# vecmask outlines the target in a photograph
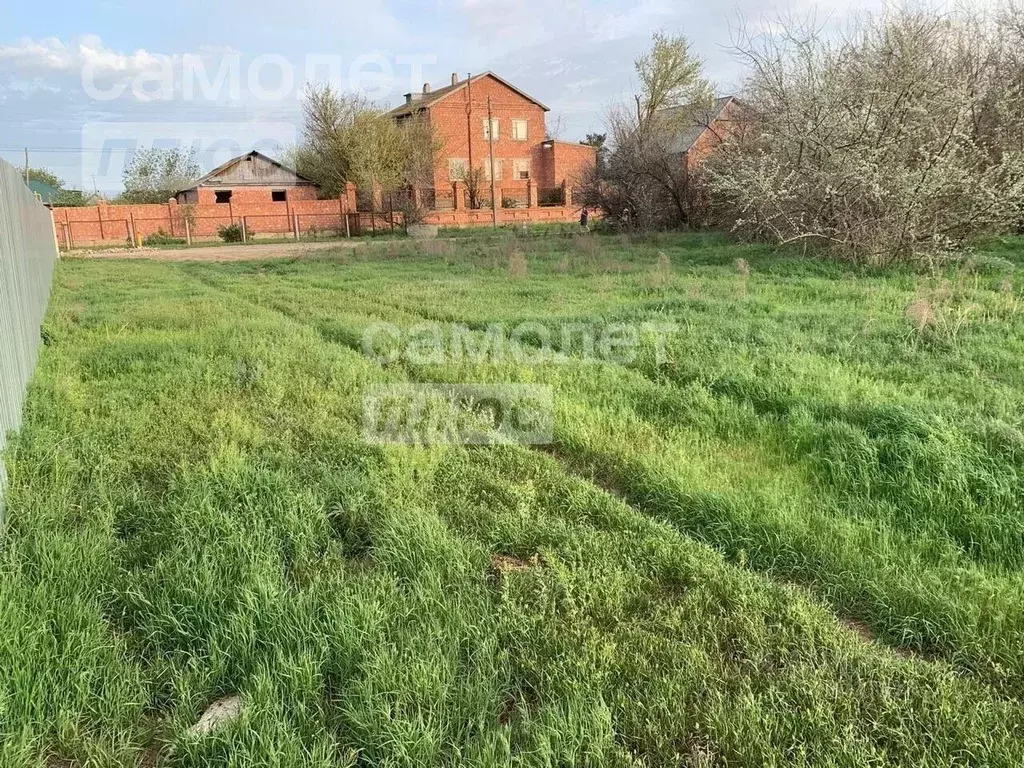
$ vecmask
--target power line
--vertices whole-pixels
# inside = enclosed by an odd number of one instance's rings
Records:
[[[80,148],[72,147],[28,147],[29,151],[35,153],[65,153],[82,154],[98,152],[115,152],[132,151],[146,147],[126,146],[112,146],[108,147],[84,147]],[[0,147],[0,152],[16,152],[20,153],[24,151],[25,147]],[[280,144],[276,144],[273,148],[280,149],[284,147]],[[214,151],[221,151],[221,149],[217,149]],[[191,142],[182,142],[186,144]]]

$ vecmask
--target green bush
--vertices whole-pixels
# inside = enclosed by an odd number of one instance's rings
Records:
[[[517,208],[519,204],[517,199],[512,197],[503,197],[502,202],[502,208],[509,209]]]
[[[239,243],[243,242],[243,234],[241,224],[237,223],[218,227],[218,234],[225,243]],[[250,230],[246,234],[250,237],[256,233]]]
[[[158,246],[177,245],[184,244],[185,240],[181,238],[176,238],[169,234],[161,228],[145,237],[144,241],[144,245],[149,246]]]

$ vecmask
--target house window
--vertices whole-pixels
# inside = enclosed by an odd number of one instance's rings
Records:
[[[514,161],[514,179],[519,180],[529,180],[531,177],[531,159],[518,159]]]
[[[524,141],[528,139],[528,120],[523,119],[512,120],[512,139],[515,140]]]
[[[272,202],[287,202],[287,190],[272,190]]]
[[[232,194],[232,190],[219,190],[215,192],[215,202],[219,204],[228,204],[231,202]]]
[[[483,121],[484,139],[489,141],[493,135],[493,139],[496,141],[500,139],[500,120],[497,118],[493,118],[489,121],[485,118]]]
[[[462,181],[466,180],[468,169],[468,160],[459,158],[451,158],[449,161],[449,177],[451,181]]]
[[[493,178],[497,181],[502,180],[503,172],[503,160],[495,158],[493,162],[494,173]],[[492,178],[491,169],[489,160],[485,160],[483,168],[485,180],[490,181]]]

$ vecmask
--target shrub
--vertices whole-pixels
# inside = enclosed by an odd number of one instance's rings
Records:
[[[241,243],[243,240],[241,224],[236,223],[231,224],[218,227],[218,234],[225,243]],[[248,235],[255,234],[249,231]]]
[[[184,239],[171,236],[161,228],[145,237],[144,241],[144,245],[149,246],[157,246],[178,245],[186,243]]]
[[[502,197],[502,208],[509,209],[513,209],[518,207],[518,199],[511,197]]]
[[[876,264],[918,259],[934,265],[962,254],[963,246],[979,235],[1011,231],[1024,201],[1024,159],[1020,118],[1024,92],[1009,73],[1008,46],[983,18],[971,14],[903,10],[858,20],[847,35],[829,36],[790,27],[766,39],[743,41],[741,48],[751,67],[744,99],[753,117],[750,134],[728,142],[705,164],[712,188],[734,230],[753,237],[822,246],[852,261]]]

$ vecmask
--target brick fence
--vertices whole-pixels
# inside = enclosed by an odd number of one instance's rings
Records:
[[[52,212],[58,243],[62,249],[111,244],[129,244],[159,232],[185,240],[216,240],[221,227],[234,224],[244,227],[247,238],[272,235],[300,238],[326,233],[343,236],[353,236],[380,231],[394,231],[402,227],[401,205],[391,196],[374,195],[376,212],[358,211],[356,185],[349,184],[345,194],[338,199],[278,202],[256,202],[184,205],[172,200],[165,204],[133,205],[108,205],[74,208],[54,208]],[[490,208],[470,208],[468,195],[462,183],[455,183],[450,190],[413,192],[419,204],[432,209],[425,217],[426,223],[450,227],[491,226],[493,217]],[[517,223],[572,222],[579,214],[572,204],[572,189],[561,190],[561,205],[539,206],[537,186],[530,186],[522,200],[503,197],[499,188],[495,198],[500,201],[514,200],[516,207],[498,207],[498,224]],[[487,188],[484,201],[489,207],[491,191]]]

